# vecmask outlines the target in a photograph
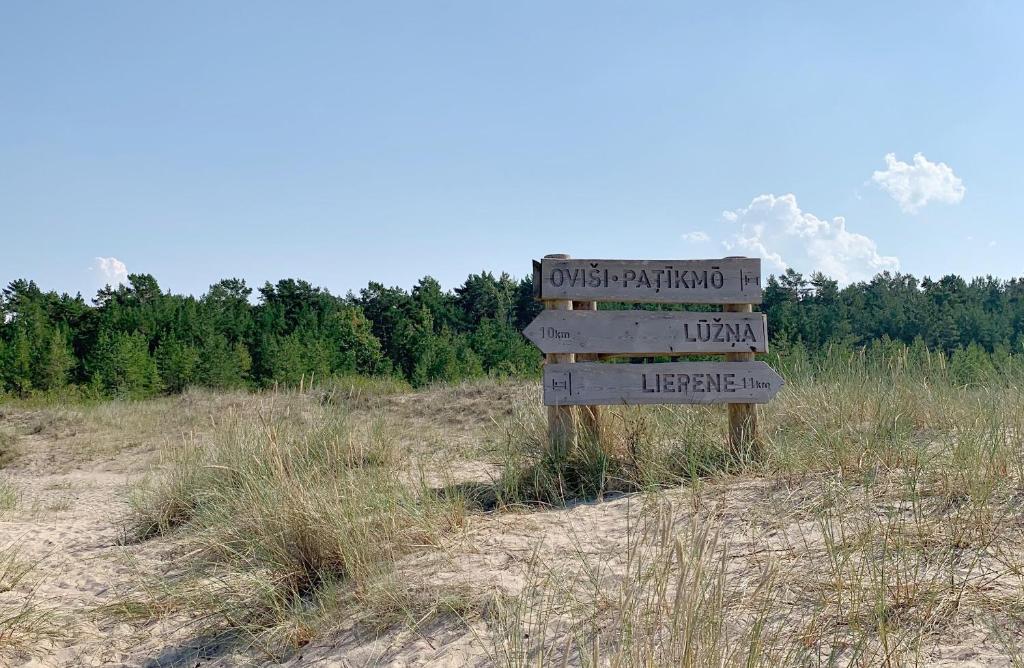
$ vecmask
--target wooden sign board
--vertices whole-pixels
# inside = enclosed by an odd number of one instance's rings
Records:
[[[658,355],[749,352],[754,353],[767,352],[766,316],[761,313],[719,313],[627,311],[577,311],[545,310],[522,333],[545,353],[592,353],[638,355]]]
[[[610,301],[636,303],[695,303],[718,304],[733,303],[756,304],[762,301],[760,258],[729,258],[714,260],[616,260],[565,259],[545,257],[540,264],[539,277],[535,276],[535,284],[540,286],[540,300]]]
[[[764,362],[679,362],[648,364],[610,364],[597,362],[549,364],[544,367],[544,404],[551,406],[577,405],[662,404],[694,404],[767,403],[784,385],[783,379]]]

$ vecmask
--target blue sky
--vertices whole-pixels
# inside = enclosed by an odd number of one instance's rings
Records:
[[[526,274],[532,259],[553,251],[584,257],[675,259],[744,254],[765,256],[765,274],[786,264],[806,273],[819,267],[847,282],[887,268],[923,275],[1021,275],[1019,198],[1024,170],[1024,62],[1020,37],[1024,8],[1020,3],[898,3],[306,2],[224,2],[0,3],[0,282],[28,276],[48,288],[91,295],[103,283],[128,271],[153,273],[165,289],[200,294],[217,279],[238,275],[252,284],[298,276],[342,294],[371,280],[408,287],[428,273],[450,288],[480,269]]]

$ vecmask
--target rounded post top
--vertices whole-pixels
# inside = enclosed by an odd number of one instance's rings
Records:
[[[555,254],[550,254],[544,255],[545,259],[559,259],[561,260],[570,259],[570,254],[565,254],[557,253]]]

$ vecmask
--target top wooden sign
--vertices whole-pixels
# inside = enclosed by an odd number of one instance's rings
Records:
[[[544,258],[539,265],[535,263],[534,285],[540,287],[539,298],[545,300],[566,300],[647,303],[756,304],[762,302],[761,258],[730,258],[711,260],[616,260]]]

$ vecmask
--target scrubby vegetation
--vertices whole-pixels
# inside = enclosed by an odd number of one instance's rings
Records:
[[[457,638],[461,654],[431,640],[430,660],[505,665],[894,665],[977,659],[1023,663],[1024,419],[1021,282],[935,280],[883,275],[846,288],[789,273],[766,284],[765,301],[774,336],[767,360],[788,382],[776,399],[761,409],[761,458],[734,460],[724,447],[725,413],[720,407],[606,407],[599,431],[562,450],[550,451],[536,379],[539,357],[517,332],[536,313],[529,282],[481,274],[449,294],[427,278],[410,293],[373,284],[357,296],[337,297],[297,280],[264,286],[255,306],[241,281],[223,281],[200,299],[163,294],[149,276],[133,276],[129,286],[101,292],[94,306],[17,281],[4,292],[0,330],[0,375],[6,395],[0,420],[0,521],[37,523],[39,515],[71,512],[76,496],[48,494],[24,474],[42,465],[47,475],[121,458],[135,467],[126,512],[110,514],[126,552],[167,549],[164,567],[140,566],[88,619],[113,619],[148,637],[169,618],[181,645],[280,659],[327,646],[326,663],[359,651],[361,662],[423,660],[414,638]],[[18,608],[35,587],[23,578],[0,595],[0,637],[22,652],[36,639],[67,643],[68,621],[55,636],[53,600]],[[365,637],[398,649],[365,648]],[[108,395],[141,401],[98,401]]]
[[[169,540],[178,546],[174,578],[154,577],[106,610],[142,625],[167,614],[189,614],[199,637],[286,657],[317,637],[319,644],[352,642],[343,628],[399,642],[404,628],[419,638],[425,625],[467,638],[478,663],[503,665],[866,665],[925,663],[983,647],[989,656],[1020,660],[1024,560],[1020,555],[1024,474],[1024,403],[1018,378],[1006,369],[976,368],[968,384],[951,357],[890,342],[854,352],[838,345],[813,356],[796,348],[774,360],[789,381],[776,400],[762,409],[763,459],[737,462],[726,456],[724,411],[711,407],[615,407],[603,411],[603,436],[552,456],[543,437],[545,419],[533,384],[487,382],[419,391],[387,381],[354,380],[234,398],[204,418],[210,425],[165,448],[160,468],[134,488],[129,525],[137,541]],[[487,418],[467,408],[500,404],[511,402]],[[221,400],[194,392],[182,400],[190,405]],[[449,439],[436,447],[433,430]],[[503,552],[523,556],[502,562]]]
[[[28,649],[60,636],[61,620],[60,615],[51,604],[40,602],[35,591],[36,584],[42,576],[35,564],[22,558],[17,544],[0,544],[0,597],[9,593],[17,593],[12,605],[0,605],[0,652],[7,648]],[[0,478],[0,517],[3,511],[2,480]]]
[[[779,360],[789,384],[764,411],[765,460],[738,467],[715,449],[713,433],[688,429],[690,408],[615,409],[608,419],[645,424],[643,461],[613,439],[607,466],[586,466],[594,457],[586,448],[557,462],[538,450],[528,464],[530,492],[536,489],[536,467],[546,471],[545,497],[588,470],[590,491],[622,485],[611,471],[661,471],[660,486],[678,484],[688,470],[708,477],[688,477],[684,498],[662,491],[644,495],[656,512],[642,511],[630,544],[620,553],[594,558],[582,535],[572,578],[549,563],[535,566],[532,583],[502,609],[513,627],[497,626],[498,654],[507,665],[561,664],[564,658],[610,665],[922,665],[949,655],[965,634],[992,647],[990,655],[1015,664],[1021,660],[1021,597],[1024,593],[1020,495],[1024,485],[1024,401],[1017,378],[994,374],[965,386],[947,358],[896,344],[866,351]],[[703,424],[720,422],[708,409],[696,409]],[[670,498],[690,508],[667,510],[661,505]]]
[[[214,606],[219,617],[254,634],[283,634],[284,639],[302,638],[306,613],[329,603],[322,592],[336,592],[342,584],[354,590],[372,587],[390,574],[396,560],[414,550],[436,545],[461,522],[464,511],[458,499],[441,500],[399,475],[400,457],[394,433],[382,418],[364,422],[353,420],[343,406],[333,403],[309,404],[306,395],[274,394],[243,411],[222,415],[208,440],[190,440],[172,452],[163,475],[140,486],[132,497],[134,531],[139,539],[185,530],[203,562],[203,596],[192,601]],[[220,574],[211,588],[208,577],[211,572]]]
[[[2,469],[16,458],[18,454],[18,438],[16,434],[8,430],[0,430],[0,469]]]

